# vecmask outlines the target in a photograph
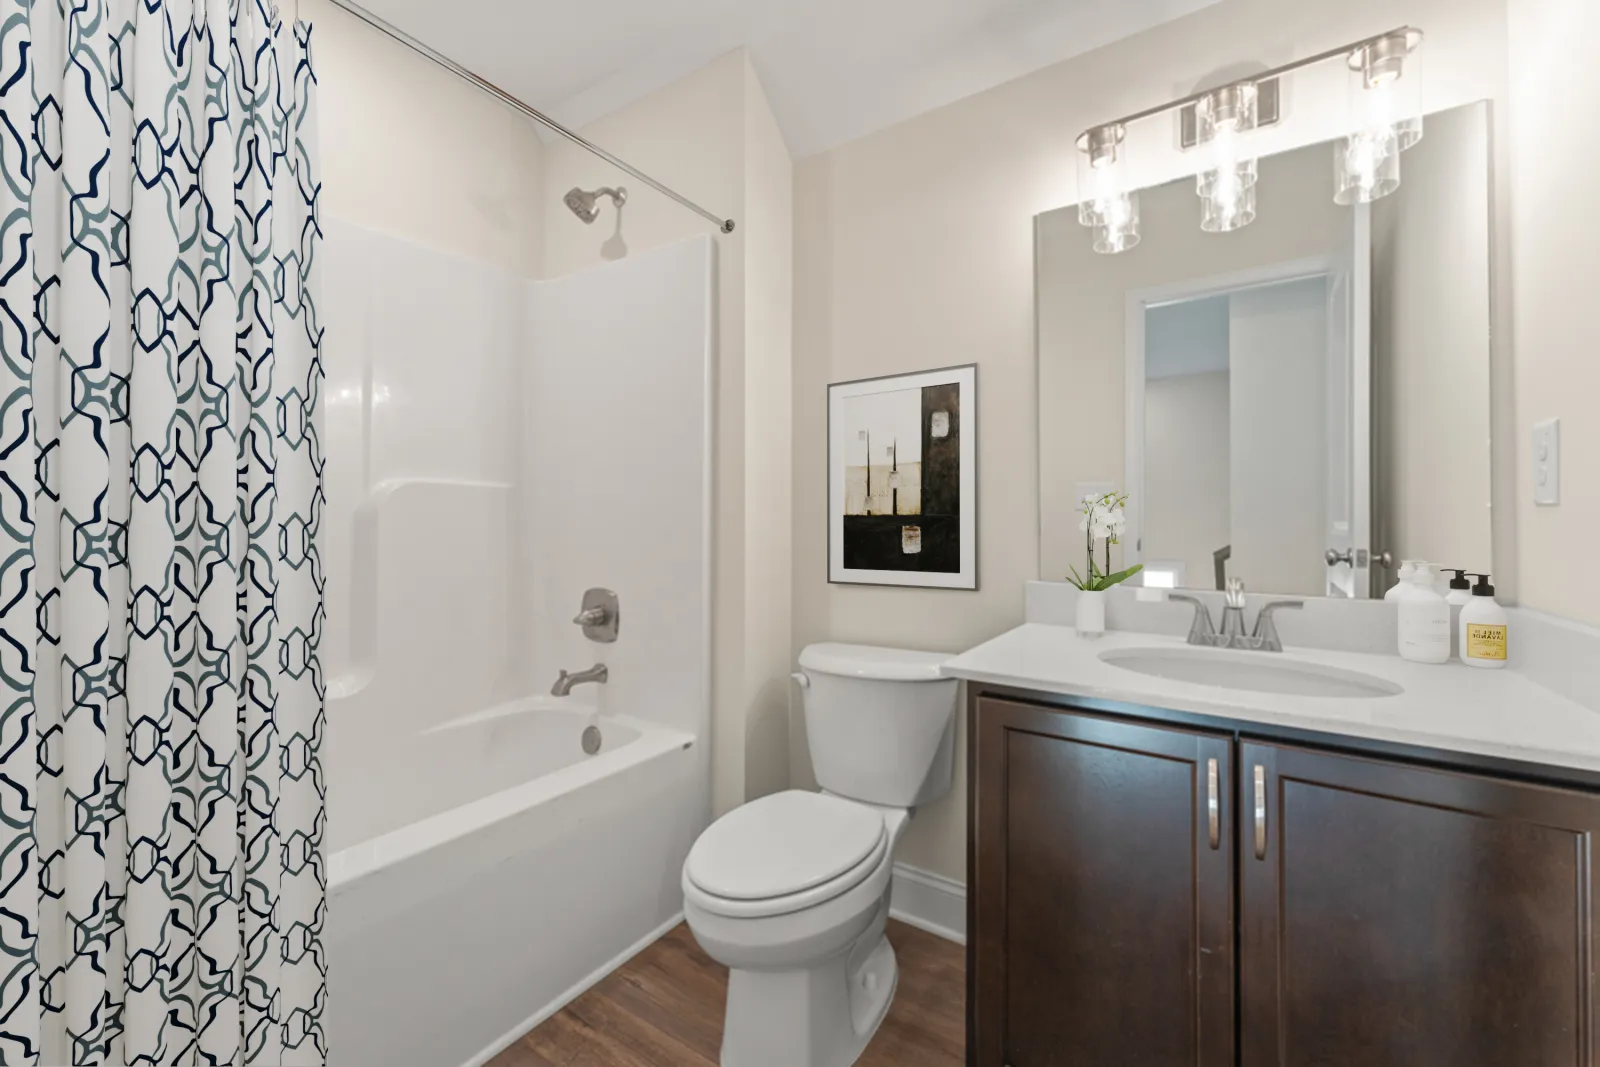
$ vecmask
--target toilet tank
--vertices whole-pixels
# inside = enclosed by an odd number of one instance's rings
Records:
[[[818,784],[829,793],[874,804],[910,808],[936,800],[949,792],[953,774],[959,681],[941,678],[938,667],[949,657],[941,654],[842,644],[821,644],[805,647],[800,657],[808,744]]]

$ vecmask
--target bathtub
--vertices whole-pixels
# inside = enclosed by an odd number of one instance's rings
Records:
[[[623,716],[599,715],[565,700],[538,698],[511,703],[396,738],[370,728],[341,733],[336,720],[330,731],[328,982],[329,1063],[335,1067],[477,1067],[678,921],[683,904],[678,883],[682,863],[706,815],[704,755],[691,735]],[[582,735],[591,725],[601,733],[598,753],[585,755]]]

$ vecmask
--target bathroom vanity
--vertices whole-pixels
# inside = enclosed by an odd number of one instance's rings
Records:
[[[1335,192],[1327,144],[1294,148],[1259,159],[1260,218],[1242,229],[1208,225],[1192,177],[1140,190],[1133,242],[1091,240],[1084,226],[1109,227],[1106,199],[1045,212],[1035,219],[1041,582],[1029,591],[1028,623],[946,663],[945,672],[968,682],[968,1058],[973,1067],[1227,1067],[1600,1067],[1592,842],[1600,821],[1600,681],[1575,683],[1600,654],[1545,654],[1530,640],[1503,672],[1401,661],[1397,607],[1384,602],[1406,560],[1494,570],[1512,563],[1490,522],[1511,489],[1491,472],[1492,244],[1490,105],[1480,102],[1429,115],[1393,193],[1355,202]],[[1091,564],[1146,588],[1096,590],[1086,629],[1111,628],[1100,640],[1080,638],[1054,606]],[[1228,611],[1220,628],[1163,599],[1166,589]],[[1522,670],[1533,652],[1560,663],[1561,695]],[[1097,523],[1085,504],[1110,495],[1124,505],[1114,528]],[[1244,629],[1242,584],[1276,594],[1251,603],[1257,628]]]
[[[1600,717],[1509,672],[1488,678],[1465,667],[1424,668],[1390,657],[1309,651],[1267,657],[1285,674],[1369,679],[1389,695],[1347,697],[1252,692],[1134,673],[1121,663],[1186,654],[1178,639],[1118,632],[1087,641],[1065,626],[1024,626],[948,663],[945,671],[969,682],[969,1062],[977,1067],[1028,1067],[1035,1064],[1358,1065],[1365,1067],[1572,1065],[1596,1063],[1595,903],[1591,843],[1600,826]]]

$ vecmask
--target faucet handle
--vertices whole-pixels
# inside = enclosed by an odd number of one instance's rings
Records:
[[[584,593],[581,610],[573,619],[573,623],[583,628],[585,637],[593,641],[604,643],[614,643],[618,637],[620,617],[619,600],[615,592],[601,588],[591,588]]]
[[[1193,645],[1211,645],[1216,633],[1215,626],[1206,603],[1193,595],[1173,593],[1166,598],[1171,602],[1187,603],[1194,607],[1194,615],[1187,641]]]
[[[1298,610],[1304,608],[1304,601],[1281,600],[1268,603],[1259,610],[1252,638],[1263,649],[1269,651],[1282,651],[1282,643],[1275,624],[1275,612],[1279,610]]]

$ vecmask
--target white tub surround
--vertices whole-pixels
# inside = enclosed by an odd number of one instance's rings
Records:
[[[1240,653],[1271,663],[1303,665],[1311,670],[1353,671],[1402,688],[1398,695],[1365,698],[1306,697],[1228,689],[1148,676],[1102,661],[1101,654],[1139,649],[1188,650],[1183,638],[1113,631],[1088,641],[1069,627],[1030,622],[946,662],[944,674],[972,682],[1226,718],[1232,720],[1589,772],[1600,772],[1600,714],[1537,683],[1516,669],[1484,673],[1458,663],[1436,666],[1411,663],[1394,656],[1290,647],[1283,653]],[[1158,605],[1167,610],[1184,605]]]
[[[330,226],[329,439],[328,851],[328,1022],[334,1064],[356,1067],[477,1067],[678,921],[683,908],[678,872],[709,812],[711,324],[715,247],[703,236],[553,281],[536,282],[337,222]],[[623,623],[616,643],[594,644],[571,621],[591,586],[618,593]],[[560,670],[579,671],[605,663],[609,681],[547,698]],[[599,753],[586,756],[581,737],[592,724],[604,738]]]

